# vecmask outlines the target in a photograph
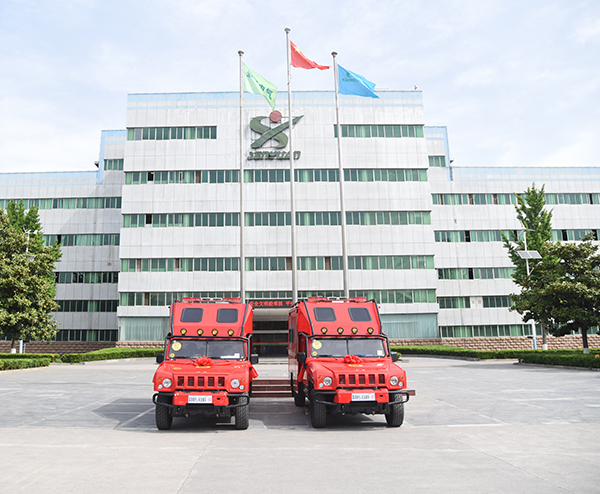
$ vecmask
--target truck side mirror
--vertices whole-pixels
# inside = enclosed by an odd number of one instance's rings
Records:
[[[164,353],[161,352],[156,354],[156,363],[159,364],[163,362],[164,360]]]
[[[304,364],[306,360],[306,353],[304,352],[298,352],[296,355],[297,360],[300,364]]]
[[[251,354],[251,356],[250,360],[252,365],[258,364],[259,362],[259,355],[257,354]]]
[[[398,356],[397,352],[390,352],[391,358],[392,358],[392,362],[394,362],[398,361]]]

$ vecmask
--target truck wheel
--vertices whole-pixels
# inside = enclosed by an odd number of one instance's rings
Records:
[[[294,402],[295,406],[299,407],[303,407],[305,404],[305,394],[303,388],[302,390],[302,385],[299,381],[298,386],[298,391],[294,393],[293,383],[293,381],[291,385],[292,387],[292,394],[293,392]]]
[[[157,404],[155,407],[155,420],[157,429],[162,430],[170,430],[172,425],[173,418],[170,413],[170,408]],[[171,397],[159,394],[157,398],[157,403],[165,403],[170,404],[172,400]]]
[[[315,392],[311,392],[310,413],[311,424],[313,428],[321,428],[325,427],[326,423],[326,405],[322,404],[316,402]]]
[[[402,425],[404,417],[404,404],[403,403],[399,404],[393,405],[392,404],[390,413],[385,415],[387,423],[389,427],[399,427]]]
[[[242,402],[246,403],[245,404],[235,409],[235,428],[239,430],[243,430],[247,429],[249,425],[248,408],[248,404],[246,398],[242,397],[238,399]]]

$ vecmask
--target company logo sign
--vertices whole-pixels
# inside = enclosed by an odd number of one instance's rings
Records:
[[[250,122],[250,128],[261,136],[251,143],[251,149],[257,149],[263,147],[268,141],[273,140],[278,143],[274,147],[275,151],[251,151],[248,156],[248,160],[290,160],[289,152],[276,150],[286,147],[288,143],[288,136],[284,133],[289,127],[289,120],[281,124],[282,114],[278,111],[273,111],[268,117],[273,124],[280,124],[274,127],[268,126],[262,123],[266,116],[260,116],[253,118]],[[295,125],[304,115],[293,118],[293,125]],[[294,159],[298,159],[301,155],[300,151],[294,151]]]

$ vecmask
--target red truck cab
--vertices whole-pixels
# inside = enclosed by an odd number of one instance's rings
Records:
[[[305,301],[298,302],[289,312],[289,336],[288,369],[291,381],[292,395],[297,406],[303,406],[306,398],[310,399],[310,417],[313,428],[325,427],[327,414],[365,413],[374,414],[384,414],[389,427],[397,427],[402,424],[404,416],[404,405],[409,399],[405,371],[395,364],[397,354],[390,352],[388,338],[382,333],[380,317],[376,301],[359,298],[337,300],[316,297],[312,297]]]
[[[252,306],[248,303],[241,303],[240,299],[223,299],[213,300],[184,298],[181,302],[176,300],[170,308],[170,330],[165,340],[164,352],[157,355],[158,367],[153,378],[156,427],[161,430],[171,429],[173,417],[203,416],[235,417],[235,428],[240,429],[248,428],[248,408],[252,381],[258,375],[252,364],[258,363],[258,355],[250,355],[253,317]]]

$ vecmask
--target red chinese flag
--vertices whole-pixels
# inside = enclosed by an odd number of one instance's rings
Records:
[[[291,65],[298,68],[309,69],[317,68],[321,70],[329,69],[329,66],[323,66],[316,63],[310,60],[298,49],[294,43],[290,39],[291,51]]]

